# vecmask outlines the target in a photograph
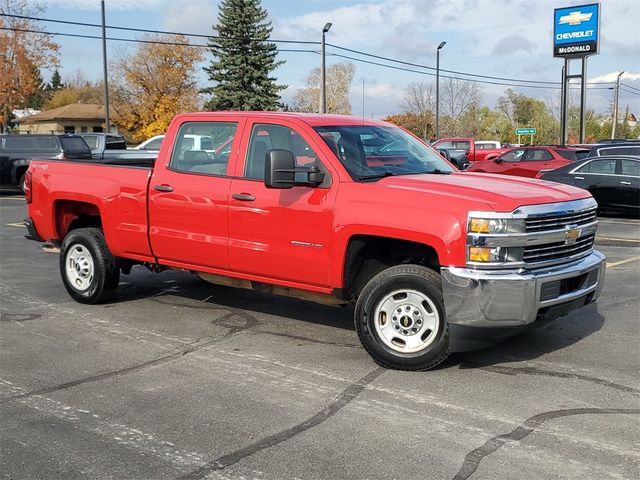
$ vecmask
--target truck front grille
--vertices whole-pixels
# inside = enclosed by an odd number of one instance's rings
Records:
[[[597,208],[595,207],[576,212],[557,214],[546,214],[530,216],[525,219],[525,228],[527,233],[530,233],[562,229],[571,226],[580,226],[596,222]]]
[[[533,264],[563,259],[568,260],[590,253],[593,247],[596,235],[592,234],[577,239],[576,242],[568,244],[564,241],[524,247],[523,261],[527,264]]]

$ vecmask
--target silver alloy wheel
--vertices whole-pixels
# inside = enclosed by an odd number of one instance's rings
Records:
[[[438,311],[433,301],[427,295],[415,290],[397,290],[385,296],[376,307],[374,315],[374,323],[377,334],[383,343],[395,351],[402,353],[413,353],[423,350],[433,343],[440,329],[440,320]]]
[[[91,254],[87,248],[79,244],[73,244],[67,251],[65,261],[67,278],[70,284],[79,291],[83,291],[88,289],[92,282],[94,274],[94,263]]]

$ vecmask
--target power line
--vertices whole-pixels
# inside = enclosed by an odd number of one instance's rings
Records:
[[[200,38],[226,39],[249,40],[262,41],[262,39],[247,37],[223,37],[212,35],[189,33],[176,32],[156,30],[128,27],[107,25],[106,28],[111,29],[144,33],[152,33],[166,35],[176,35]],[[97,28],[102,28],[102,24],[95,24],[83,22],[33,17],[28,16],[0,13],[0,16],[29,20],[40,21],[50,23],[54,23]],[[274,43],[297,44],[303,44],[320,45],[319,41],[302,41],[288,40],[268,39],[268,41]]]
[[[426,69],[436,71],[435,67],[414,63],[404,61],[369,53],[332,44],[327,43],[327,45],[337,49],[382,60]],[[458,75],[462,75],[480,78],[509,81],[515,82],[540,84],[559,85],[560,82],[544,81],[540,81],[500,77],[469,73],[444,69],[440,68],[440,72],[450,73]]]
[[[527,84],[523,85],[512,83],[496,82],[485,80],[479,80],[446,75],[441,75],[441,77],[446,78],[455,79],[477,83],[526,88],[549,89],[554,90],[558,90],[562,87],[558,86],[532,85]],[[434,73],[422,71],[375,62],[335,53],[330,53],[329,55],[337,57],[387,68],[415,73],[430,76],[437,76]],[[611,87],[596,87],[592,86],[589,90],[607,90]],[[580,88],[577,84],[576,87],[569,87],[572,88]],[[589,84],[592,85],[601,85],[599,84]]]
[[[625,88],[621,87],[620,91],[633,95],[640,96],[640,92],[632,91],[633,90],[628,90]]]
[[[203,48],[209,48],[209,46],[205,44],[188,43],[180,42],[174,42],[158,40],[134,39],[114,37],[106,37],[106,40],[148,44],[158,44],[174,46],[181,46]],[[50,32],[42,30],[27,29],[23,29],[12,27],[0,27],[0,30],[21,32],[26,33],[30,33],[78,38],[93,39],[102,39],[102,37],[100,36],[84,34],[77,34],[58,32]],[[303,49],[278,49],[279,52],[317,53],[315,50]]]
[[[640,88],[627,84],[621,82],[620,85],[628,88],[634,90],[638,90],[636,91],[640,92]]]

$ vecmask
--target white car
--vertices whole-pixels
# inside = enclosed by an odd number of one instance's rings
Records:
[[[181,150],[203,150],[209,152],[214,152],[214,146],[213,141],[210,136],[191,134],[184,134]],[[164,135],[160,135],[150,138],[133,148],[139,150],[152,150],[156,151],[160,149],[161,144],[164,138]]]

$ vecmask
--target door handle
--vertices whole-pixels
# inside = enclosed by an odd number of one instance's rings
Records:
[[[584,177],[577,176],[574,177],[575,179],[584,180]]]
[[[631,185],[631,182],[624,181],[620,181],[620,184],[623,185]]]
[[[161,185],[156,185],[154,186],[154,190],[161,192],[173,192],[173,187],[169,185],[163,184],[159,184]]]
[[[241,201],[253,201],[255,200],[255,196],[247,193],[236,193],[232,195],[233,199]]]

